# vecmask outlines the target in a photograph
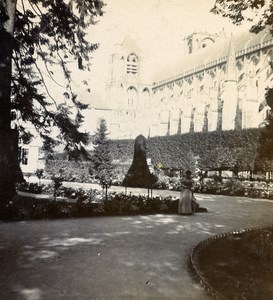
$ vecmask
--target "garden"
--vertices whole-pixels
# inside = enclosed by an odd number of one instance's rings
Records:
[[[33,197],[23,197],[19,195],[15,196],[13,200],[8,203],[2,203],[0,219],[4,220],[17,220],[40,219],[81,217],[100,216],[127,215],[146,214],[165,213],[170,214],[177,213],[178,199],[173,197],[159,197],[137,196],[130,194],[111,192],[105,200],[105,190],[75,188],[63,186],[63,178],[54,176],[56,177],[51,177],[53,183],[44,185],[40,182],[24,182],[17,185],[17,191],[29,193],[35,195],[48,196],[38,200]],[[199,193],[218,194],[234,196],[243,196],[255,198],[262,198],[273,199],[273,183],[262,181],[241,181],[238,179],[222,179],[215,175],[210,178],[203,178],[201,182],[199,177],[195,179],[194,192]],[[180,180],[179,176],[168,177],[168,175],[160,178],[154,187],[159,188],[180,191]],[[206,211],[201,208],[200,211]]]
[[[166,189],[180,191],[180,178],[182,173],[188,169],[194,174],[195,186],[195,192],[236,196],[243,196],[272,199],[273,180],[272,176],[273,168],[272,160],[260,155],[262,131],[261,129],[247,129],[243,130],[219,131],[205,133],[199,132],[168,136],[147,138],[147,159],[150,171],[157,176],[157,180],[151,188],[156,189]],[[111,170],[111,185],[121,185],[132,162],[134,146],[132,140],[108,140],[107,145],[107,151],[98,151],[104,144],[100,142],[93,153],[89,153],[98,161],[108,161],[103,166],[96,165],[95,170],[91,170],[94,162],[86,160],[70,160],[64,159],[65,155],[57,155],[52,159],[48,159],[42,177],[47,180],[59,175],[66,182],[99,183],[97,173],[103,168]],[[106,126],[104,123],[100,133],[100,140],[105,139]],[[104,157],[99,157],[102,152],[106,153]]]
[[[48,161],[47,166],[43,172],[37,170],[38,183],[25,182],[18,184],[17,191],[26,192],[37,195],[50,195],[47,199],[37,199],[33,197],[16,195],[12,201],[0,203],[0,220],[15,221],[41,219],[117,216],[147,215],[154,214],[177,214],[178,199],[173,197],[151,197],[148,191],[148,196],[138,196],[130,194],[107,192],[107,190],[112,184],[123,185],[127,186],[124,178],[133,177],[132,166],[141,160],[135,160],[135,152],[133,162],[114,167],[112,163],[113,159],[107,151],[96,151],[92,162],[54,160]],[[229,235],[225,238],[210,240],[195,247],[195,261],[198,265],[198,274],[206,284],[210,290],[221,296],[231,299],[257,299],[257,290],[266,299],[271,293],[271,287],[270,283],[272,270],[265,262],[272,261],[271,251],[271,232],[259,233],[253,231],[253,234]],[[205,154],[197,151],[188,150],[184,158],[176,161],[176,167],[154,160],[153,168],[149,168],[146,159],[146,153],[141,153],[143,162],[133,170],[139,176],[140,166],[149,173],[153,173],[153,179],[158,179],[150,185],[145,187],[149,189],[164,189],[180,191],[180,179],[182,170],[191,169],[195,176],[194,192],[223,195],[273,199],[273,186],[272,181],[263,177],[247,178],[240,177],[239,170],[254,170],[257,165],[256,160],[240,159],[244,150],[230,147],[227,151],[219,148],[215,153],[207,144],[213,155],[206,162],[211,164],[205,166]],[[63,186],[63,181],[98,183],[103,189],[77,189]],[[41,184],[41,178],[51,179],[52,183],[48,185]],[[223,170],[232,170],[231,175],[223,176]],[[207,212],[206,208],[198,206],[197,212]],[[103,160],[98,159],[100,152],[104,154]],[[255,270],[259,267],[259,276],[255,276]],[[225,142],[229,139],[225,137]],[[250,137],[249,141],[254,141]],[[163,161],[163,156],[159,159]]]
[[[172,214],[177,213],[178,199],[171,197],[161,198],[163,197],[151,197],[120,193],[109,193],[106,201],[104,191],[95,189],[91,190],[76,189],[59,186],[57,189],[55,183],[48,185],[40,185],[37,183],[23,184],[19,185],[16,190],[35,194],[50,195],[46,198],[35,199],[35,197],[17,195],[8,203],[1,202],[0,215],[0,220],[18,221],[22,220],[39,219],[72,218],[102,216],[133,215],[141,215],[161,213]]]

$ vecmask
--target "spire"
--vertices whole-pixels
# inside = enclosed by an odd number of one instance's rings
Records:
[[[236,60],[234,43],[232,33],[231,36],[230,40],[228,56],[227,63],[226,68],[227,66],[226,73],[226,80],[224,81],[237,81],[236,76]]]
[[[141,50],[134,39],[132,37],[130,33],[127,33],[127,34],[123,40],[122,42],[122,46],[126,51],[130,52],[132,51],[138,53],[138,55],[141,54]]]

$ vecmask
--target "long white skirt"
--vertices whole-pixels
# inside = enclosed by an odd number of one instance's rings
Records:
[[[193,214],[192,207],[191,202],[192,204],[192,201],[193,195],[191,190],[186,188],[187,189],[183,189],[180,194],[180,198],[178,208],[178,214]]]

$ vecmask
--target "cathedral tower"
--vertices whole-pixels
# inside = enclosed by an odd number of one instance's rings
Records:
[[[149,102],[150,92],[149,86],[144,84],[141,76],[142,66],[142,62],[141,51],[134,41],[134,40],[127,36],[120,45],[116,45],[115,50],[110,59],[109,63],[110,75],[106,87],[106,102],[113,112],[116,127],[114,137],[117,138],[135,138],[136,135],[142,134],[147,136],[149,128],[145,128],[144,115],[146,102]]]
[[[197,51],[207,47],[215,43],[215,42],[219,37],[219,35],[217,34],[212,34],[205,32],[199,32],[197,33],[195,32],[185,38],[185,40],[187,44],[188,54],[191,54],[196,52]]]

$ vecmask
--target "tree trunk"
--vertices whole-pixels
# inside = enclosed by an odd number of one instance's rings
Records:
[[[107,202],[108,199],[108,187],[106,185],[106,189],[105,198]]]
[[[15,195],[15,186],[16,182],[20,182],[24,180],[22,174],[19,164],[18,159],[18,131],[15,129],[8,131],[0,131],[1,140],[2,138],[5,142],[0,144],[0,200],[1,202],[3,195],[5,198]]]
[[[1,43],[0,52],[0,145],[0,195],[1,199],[0,200],[7,199],[15,194],[15,185],[19,175],[20,175],[20,170],[18,158],[18,134],[16,129],[11,129],[11,88],[12,66],[13,37],[16,8],[16,0],[0,0],[0,7],[5,9],[1,15],[5,14],[6,19],[0,26],[0,39]]]

